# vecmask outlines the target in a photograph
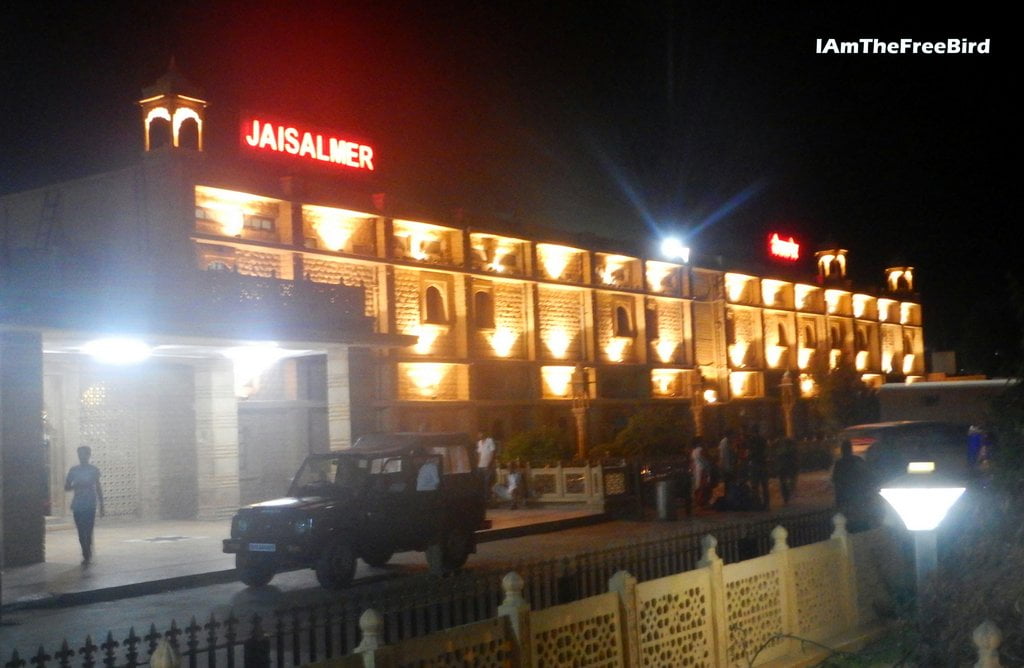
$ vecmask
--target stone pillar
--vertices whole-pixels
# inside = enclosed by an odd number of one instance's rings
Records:
[[[238,416],[237,400],[234,394],[234,382],[233,363],[229,360],[209,360],[200,363],[195,370],[195,415],[198,492],[198,519],[218,519],[232,516],[240,504],[239,469]]]
[[[43,406],[43,379],[41,335],[37,332],[12,332],[0,332],[0,493],[2,500],[0,516],[0,566],[13,567],[43,562],[45,557],[45,530],[44,509],[48,476],[45,459],[42,416]]]
[[[352,440],[351,426],[352,424],[348,348],[344,346],[332,346],[327,349],[327,392],[329,445],[331,451],[351,448]],[[363,379],[363,382],[373,382],[373,379]]]

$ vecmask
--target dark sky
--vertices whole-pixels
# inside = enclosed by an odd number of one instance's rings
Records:
[[[595,2],[250,2],[13,3],[0,26],[0,194],[124,164],[137,156],[141,140],[137,107],[140,89],[162,74],[171,55],[210,101],[207,144],[233,150],[239,110],[263,111],[368,137],[377,149],[382,189],[446,215],[455,208],[624,238],[652,237],[669,230],[687,231],[697,252],[727,254],[742,261],[760,258],[770,229],[793,233],[811,250],[830,242],[850,249],[851,272],[862,284],[879,285],[888,262],[913,264],[923,298],[928,349],[957,348],[964,368],[993,371],[1013,351],[1019,337],[1003,284],[1007,271],[1016,270],[1016,234],[1009,213],[1011,19],[978,3],[962,3],[949,10],[875,7],[864,3]],[[991,39],[991,54],[978,56],[816,55],[815,39]]]

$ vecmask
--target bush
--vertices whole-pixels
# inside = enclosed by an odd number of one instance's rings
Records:
[[[501,450],[499,458],[502,462],[519,461],[532,464],[546,464],[571,459],[573,455],[572,445],[567,437],[562,433],[552,428],[540,428],[516,433],[508,439]]]
[[[613,442],[595,447],[592,451],[592,455],[606,457],[661,456],[683,454],[692,439],[692,430],[689,424],[671,412],[663,409],[646,408],[639,411],[632,416],[624,429],[617,434]]]

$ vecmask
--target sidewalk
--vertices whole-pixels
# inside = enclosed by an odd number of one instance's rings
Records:
[[[229,536],[230,520],[208,521],[130,521],[98,518],[94,540],[95,552],[92,564],[83,567],[76,532],[71,524],[48,525],[46,540],[46,559],[44,563],[4,570],[0,584],[0,614],[20,609],[66,606],[145,595],[164,591],[235,581],[234,556],[221,552],[221,540]],[[607,519],[602,512],[577,506],[557,506],[515,510],[491,509],[487,512],[493,528],[479,533],[478,542],[486,542],[598,523]]]

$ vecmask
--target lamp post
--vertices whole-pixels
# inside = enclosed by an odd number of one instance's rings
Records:
[[[787,369],[783,375],[779,385],[780,393],[780,402],[783,413],[785,434],[788,439],[794,437],[793,416],[793,411],[795,404],[795,393],[790,373]]]
[[[589,384],[586,370],[581,364],[577,364],[571,378],[571,385],[573,401],[572,411],[575,419],[577,439],[577,451],[576,456],[578,460],[582,461],[586,458],[587,450],[587,414],[589,406]]]
[[[935,462],[911,462],[908,466],[908,473],[886,484],[880,491],[881,496],[890,504],[903,521],[906,528],[914,534],[915,552],[916,589],[920,596],[924,582],[937,566],[936,530],[951,508],[965,491],[964,487],[935,474]]]

